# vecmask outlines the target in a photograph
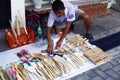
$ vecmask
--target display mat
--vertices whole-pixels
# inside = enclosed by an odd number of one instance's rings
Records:
[[[105,37],[92,42],[92,44],[93,44],[97,46],[103,50],[104,51],[110,50],[111,49],[120,45],[120,32],[116,32],[118,33],[115,33]]]
[[[40,42],[38,42],[31,44],[20,47],[6,51],[2,52],[0,52],[0,66],[4,66],[11,63],[16,62],[20,62],[19,58],[17,57],[15,53],[19,52],[21,49],[27,49],[31,54],[34,53],[38,53],[42,50],[43,50],[47,48],[46,42],[43,42],[46,44],[44,44],[39,41]],[[98,67],[99,66],[92,63],[92,62],[88,60],[85,64],[83,64],[80,68],[73,71],[69,73],[55,79],[53,80],[65,80],[75,76],[82,73],[94,68]],[[93,47],[93,48],[97,46],[92,46],[91,45],[91,49]]]
[[[40,46],[41,42],[37,42],[32,44],[27,45],[17,48],[2,52],[0,52],[0,66],[4,66],[10,63],[15,62],[20,62],[19,58],[14,54],[18,52],[22,49],[26,49],[31,53],[37,53],[41,51],[42,50],[47,48],[47,46]],[[73,72],[57,78],[54,80],[64,80],[75,76],[82,73],[94,68],[98,66],[94,64],[90,61],[89,61],[86,63],[78,69],[74,71]],[[87,67],[88,66],[90,67]]]

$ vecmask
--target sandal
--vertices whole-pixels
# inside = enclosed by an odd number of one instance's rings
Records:
[[[27,62],[29,60],[20,53],[16,53],[18,57],[19,57],[22,62]]]
[[[23,50],[20,51],[21,54],[29,60],[32,60],[31,56],[28,51],[28,50],[23,49]]]

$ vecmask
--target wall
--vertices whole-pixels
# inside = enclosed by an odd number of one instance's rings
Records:
[[[11,0],[11,17],[13,25],[15,28],[15,23],[16,17],[17,15],[20,20],[20,28],[22,25],[22,27],[26,25],[25,22],[26,24],[25,19],[25,1],[23,0]]]

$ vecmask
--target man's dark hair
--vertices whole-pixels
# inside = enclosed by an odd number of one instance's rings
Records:
[[[55,0],[52,5],[52,9],[54,12],[65,9],[64,4],[61,0]]]

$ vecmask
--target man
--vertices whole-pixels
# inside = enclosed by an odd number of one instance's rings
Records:
[[[78,19],[83,19],[84,21],[84,22],[86,29],[86,38],[89,38],[87,39],[92,40],[93,38],[90,33],[90,20],[88,15],[83,11],[79,9],[75,8],[76,7],[69,2],[64,2],[60,0],[55,0],[52,5],[52,9],[49,15],[47,27],[47,37],[48,43],[47,52],[52,53],[53,53],[53,44],[51,40],[51,36],[50,32],[51,34],[51,29],[53,25],[55,25],[56,31],[56,33],[58,33],[62,31],[63,33],[61,37],[56,44],[56,48],[60,47],[61,43],[62,45],[63,40],[68,32],[69,32],[71,25],[73,22],[74,21]]]

